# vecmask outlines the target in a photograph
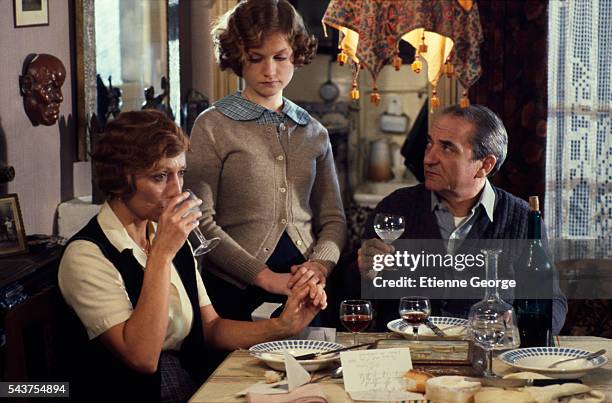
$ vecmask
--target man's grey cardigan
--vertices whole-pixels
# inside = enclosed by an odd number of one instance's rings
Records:
[[[401,215],[405,217],[405,231],[400,238],[407,239],[442,239],[435,215],[431,208],[431,193],[423,184],[412,187],[402,188],[387,196],[379,203],[367,222],[364,238],[368,239],[376,237],[372,225],[374,215],[379,212]],[[467,236],[468,239],[483,239],[512,240],[527,238],[528,204],[524,201],[501,189],[493,187],[496,196],[492,223],[486,214],[480,214]],[[567,311],[567,301],[555,282],[553,290],[553,333],[558,334],[563,325]],[[462,300],[448,300],[446,310],[454,311],[458,314],[466,313],[470,305],[460,306]],[[394,300],[395,306],[392,319],[397,318],[397,304]],[[542,233],[543,241],[547,242],[544,228]],[[511,268],[513,263],[503,265],[507,268]],[[391,308],[384,308],[385,312]]]

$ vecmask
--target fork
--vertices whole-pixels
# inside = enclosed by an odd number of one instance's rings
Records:
[[[579,357],[575,357],[561,360],[549,365],[548,368],[553,368],[559,364],[575,360],[581,359],[590,360],[598,357],[606,353],[606,349],[602,349],[592,353],[591,353],[587,355]]]

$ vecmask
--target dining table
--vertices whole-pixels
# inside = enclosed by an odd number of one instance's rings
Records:
[[[218,403],[245,402],[246,398],[235,394],[260,381],[264,381],[264,373],[270,369],[265,363],[250,355],[249,350],[236,350],[229,354],[225,359],[189,400],[190,403]],[[606,401],[612,402],[612,359],[604,366],[590,371],[581,378],[582,382],[595,390],[602,392],[606,395]],[[612,352],[612,339],[592,336],[557,336],[556,345],[560,347],[568,347],[594,351],[605,348],[608,352]],[[339,403],[354,402],[345,391],[342,378],[332,379],[328,378],[319,382],[329,403]],[[481,370],[475,365],[461,368],[456,365],[421,365],[417,363],[413,367],[430,372],[435,375],[455,374],[459,371],[469,376],[473,376]],[[359,338],[359,343],[365,343],[383,339],[402,339],[399,335],[388,332],[383,333],[360,333]],[[494,372],[501,376],[517,370],[505,364],[498,359],[494,359],[493,366]],[[352,344],[352,333],[338,332],[336,338],[336,342],[348,346]],[[321,369],[322,374],[330,371]],[[315,377],[321,374],[315,373]]]

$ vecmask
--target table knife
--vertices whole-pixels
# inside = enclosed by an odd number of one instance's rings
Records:
[[[518,379],[484,378],[465,378],[466,381],[475,382],[480,382],[484,386],[492,386],[496,387],[509,388],[529,386],[545,386],[557,384],[574,383],[582,383],[581,379]]]
[[[427,319],[424,324],[438,336],[440,337],[444,337],[447,335],[429,319]]]
[[[320,356],[329,354],[336,353],[361,347],[371,346],[375,344],[374,342],[370,343],[366,343],[347,347],[340,348],[335,350],[326,351],[315,353],[306,354],[293,357],[297,360],[309,360],[314,359]]]

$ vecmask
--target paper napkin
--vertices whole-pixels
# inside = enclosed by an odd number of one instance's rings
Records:
[[[298,387],[308,383],[311,378],[310,374],[303,368],[293,356],[286,352],[285,352],[284,356],[287,379],[289,387],[289,392],[293,391]]]
[[[283,304],[279,303],[274,303],[264,302],[251,313],[251,317],[253,321],[258,321],[263,320],[270,319],[272,314]]]

